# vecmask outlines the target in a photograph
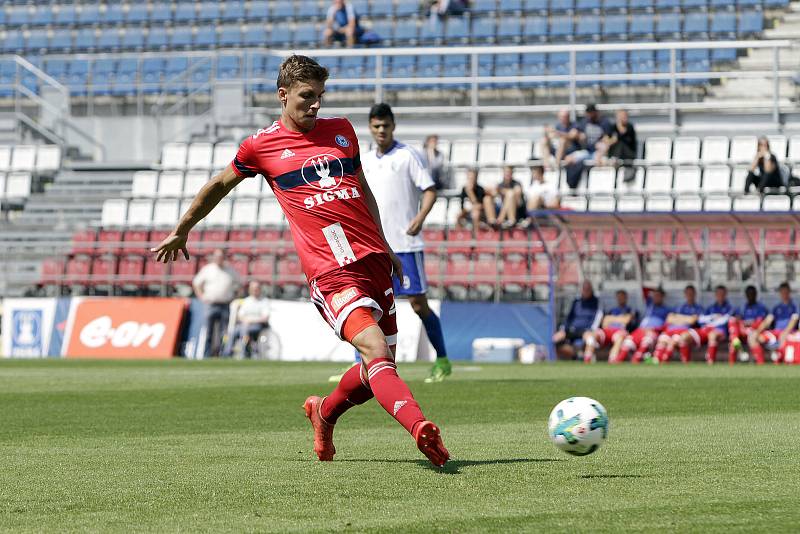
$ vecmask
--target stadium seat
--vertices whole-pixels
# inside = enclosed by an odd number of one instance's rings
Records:
[[[727,193],[730,187],[730,170],[728,166],[724,165],[709,165],[704,168],[703,175],[703,190],[705,194],[714,193]]]
[[[183,169],[186,167],[187,149],[187,145],[184,143],[166,143],[162,149],[161,164],[163,169]]]
[[[485,165],[501,165],[504,160],[505,142],[501,140],[480,140],[478,147],[478,164],[482,166]]]
[[[694,192],[694,194],[688,193],[681,193],[676,196],[674,207],[675,211],[682,212],[697,212],[702,211],[703,201],[702,197]]]
[[[651,163],[665,163],[671,161],[672,143],[672,139],[667,137],[648,137],[645,141],[645,159]]]
[[[133,197],[153,197],[157,196],[158,187],[158,173],[155,171],[137,171],[133,177],[131,193]]]
[[[123,232],[118,229],[102,229],[97,234],[97,248],[96,253],[101,255],[109,253],[118,254],[122,251],[123,243]]]
[[[583,212],[587,210],[587,200],[584,195],[576,196],[567,195],[569,196],[563,196],[561,200],[561,206],[562,208],[570,211]]]
[[[744,191],[744,187],[746,180],[747,173],[749,172],[749,167],[745,166],[734,166],[731,176],[731,187],[730,185],[731,192],[737,193],[741,193]]]
[[[259,204],[258,222],[259,226],[263,225],[273,227],[278,226],[282,226],[284,222],[283,212],[277,202],[273,199],[262,199]]]
[[[129,202],[128,206],[126,222],[128,226],[135,227],[150,227],[153,221],[153,201],[148,199],[134,199]],[[173,219],[171,223],[173,226],[176,219]]]
[[[213,155],[213,145],[210,143],[193,143],[188,147],[186,166],[187,169],[210,169]]]
[[[159,197],[169,197],[173,198],[182,196],[184,176],[183,172],[179,171],[163,171],[159,176],[157,193]]]
[[[156,227],[167,227],[174,226],[179,217],[179,199],[158,199],[154,204],[152,220],[152,225]]]
[[[800,135],[795,135],[790,138],[788,150],[787,160],[790,162],[796,163],[800,162]]]
[[[654,166],[647,169],[645,190],[648,195],[657,194],[667,195],[671,193],[673,180],[673,172],[672,168],[664,166]]]
[[[532,141],[525,139],[515,139],[513,140],[509,140],[506,145],[505,160],[507,164],[516,165],[527,164],[531,158],[532,154]]]
[[[40,145],[38,148],[36,162],[36,166],[35,170],[40,173],[46,173],[58,170],[61,166],[61,148],[57,145]]]
[[[619,196],[617,203],[617,212],[644,212],[644,198],[641,194],[629,193]]]
[[[760,211],[761,203],[761,199],[759,195],[745,195],[733,199],[733,211],[755,212]]]
[[[26,199],[31,196],[32,181],[32,177],[30,173],[26,172],[12,172],[6,176],[6,185],[5,198],[16,201],[20,201]]]
[[[16,145],[13,150],[10,166],[10,171],[32,171],[35,169],[36,149],[36,145]]]
[[[242,226],[255,226],[258,221],[258,200],[254,198],[237,198],[235,202],[230,222],[233,227]]]
[[[212,169],[215,170],[220,170],[230,165],[236,154],[238,147],[235,143],[217,143],[214,147]]]
[[[730,151],[730,160],[734,163],[751,163],[756,155],[757,147],[757,136],[736,136],[731,140]]]
[[[232,199],[226,198],[219,202],[219,203],[208,215],[205,220],[208,226],[221,227],[225,227],[230,226],[232,205]]]
[[[209,175],[208,171],[196,170],[187,172],[184,181],[182,191],[180,196],[187,197],[193,197],[209,179]]]
[[[10,170],[11,162],[12,147],[7,145],[0,145],[0,172],[2,172]]]
[[[708,212],[729,212],[731,209],[731,198],[726,194],[714,193],[706,196],[704,204],[704,210]]]
[[[260,175],[255,177],[246,178],[235,187],[234,194],[237,197],[260,197],[262,194],[262,186],[269,188],[265,184],[265,182]]]
[[[767,136],[771,151],[775,154],[779,162],[785,161],[787,157],[787,153],[788,141],[785,135],[770,135]]]
[[[475,139],[468,139],[466,140],[457,140],[452,142],[450,161],[453,166],[465,166],[474,165],[476,161],[477,143]]]
[[[697,163],[700,158],[700,139],[697,137],[677,137],[673,143],[673,154],[672,158],[676,164],[690,164]]]
[[[602,196],[613,196],[615,192],[616,170],[614,167],[592,167],[589,172],[587,194],[591,196],[601,195]]]
[[[767,195],[763,197],[762,210],[765,212],[787,212],[791,210],[792,198],[787,195]]]
[[[127,217],[128,205],[127,200],[121,199],[108,199],[103,202],[101,217],[101,225],[104,227],[110,227],[125,226]]]
[[[675,171],[673,190],[679,194],[697,193],[700,189],[701,179],[701,171],[700,167],[688,166],[677,167]]]
[[[701,155],[701,159],[704,164],[727,162],[728,158],[729,141],[727,137],[719,136],[710,136],[703,139]]]

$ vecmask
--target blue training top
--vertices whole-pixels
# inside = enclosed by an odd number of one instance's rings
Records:
[[[565,330],[588,330],[592,328],[598,317],[598,313],[600,309],[598,297],[594,296],[588,299],[576,298],[571,305],[570,311],[566,319],[564,327]]]
[[[779,330],[783,330],[788,326],[792,316],[798,314],[798,309],[794,302],[790,301],[788,304],[780,303],[774,307],[772,313],[775,322],[773,328]]]

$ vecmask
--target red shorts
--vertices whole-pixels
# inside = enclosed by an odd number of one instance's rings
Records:
[[[723,340],[727,335],[724,331],[714,326],[708,325],[702,327],[689,329],[689,332],[694,343],[698,347],[708,343],[710,333],[716,330],[722,336]]]
[[[388,255],[374,253],[354,262],[319,276],[310,282],[310,296],[322,316],[334,330],[338,337],[342,338],[342,328],[348,316],[356,309],[362,307],[371,309],[373,316],[386,337],[389,346],[397,343],[397,328],[392,277],[392,265]]]
[[[596,331],[596,334],[600,347],[611,346],[615,340],[615,336],[619,333],[623,333],[627,335],[627,333],[624,328],[606,327],[607,328],[602,328]]]
[[[729,333],[731,337],[737,337],[747,339],[752,332],[759,326],[761,319],[754,320],[751,324],[747,325],[739,318],[733,318],[729,323]]]
[[[773,329],[771,330],[765,330],[762,334],[762,339],[764,339],[766,344],[770,345],[774,345],[778,343],[780,339],[781,334],[783,333],[783,329]]]
[[[629,336],[629,337],[637,347],[641,344],[645,337],[651,336],[652,342],[656,341],[659,334],[659,329],[643,328],[636,328]]]

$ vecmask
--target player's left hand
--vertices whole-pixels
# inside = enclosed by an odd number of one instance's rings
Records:
[[[403,279],[403,269],[402,264],[398,256],[394,252],[390,250],[389,253],[390,259],[392,263],[393,267],[393,275],[397,277],[401,282]]]
[[[423,225],[423,221],[419,218],[415,217],[408,228],[406,233],[410,236],[415,236],[419,234],[421,230]]]

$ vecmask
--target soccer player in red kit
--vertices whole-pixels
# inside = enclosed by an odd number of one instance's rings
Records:
[[[320,461],[331,461],[334,455],[333,430],[338,418],[350,408],[373,398],[413,436],[419,449],[435,466],[443,466],[450,456],[441,439],[438,427],[426,419],[407,386],[397,373],[393,355],[397,331],[392,279],[393,271],[402,277],[402,266],[385,239],[377,206],[361,168],[358,140],[350,123],[345,118],[317,118],[329,72],[310,57],[293,55],[285,60],[280,68],[277,84],[282,113],[279,120],[244,140],[232,164],[211,180],[201,189],[173,232],[154,251],[158,261],[175,261],[180,251],[188,259],[186,245],[188,233],[227,194],[242,180],[261,174],[267,180],[287,218],[303,270],[309,283],[311,298],[323,317],[340,337],[353,345],[362,354],[362,364],[346,372],[333,392],[327,397],[310,396],[303,407],[314,429],[314,449]]]

